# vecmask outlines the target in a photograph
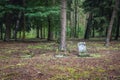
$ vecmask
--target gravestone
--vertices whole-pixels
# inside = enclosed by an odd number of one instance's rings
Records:
[[[86,48],[86,43],[84,42],[80,42],[79,41],[78,46],[79,53],[86,53],[87,49]]]
[[[86,44],[85,42],[79,42],[78,45],[79,54],[77,55],[80,57],[90,57],[90,54],[87,53]]]

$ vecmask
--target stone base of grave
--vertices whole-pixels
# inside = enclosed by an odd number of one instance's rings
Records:
[[[90,54],[86,53],[80,53],[79,52],[78,57],[90,57]]]
[[[67,56],[63,54],[59,54],[54,56],[57,58],[63,58],[67,57]]]

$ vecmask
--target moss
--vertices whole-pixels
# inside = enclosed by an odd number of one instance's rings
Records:
[[[13,80],[13,77],[20,75],[19,74],[15,72],[10,72],[12,73],[3,73],[2,75],[2,79],[0,80]]]
[[[17,51],[18,50],[9,49],[4,53],[11,54]]]
[[[29,48],[36,49],[49,50],[54,50],[56,49],[52,46],[46,45],[32,45],[31,47],[31,45],[26,48]]]
[[[55,75],[54,77],[47,79],[50,80],[71,80],[73,79],[68,79],[70,78],[66,75],[60,74]]]
[[[96,58],[102,57],[102,55],[98,54],[90,54],[91,57]]]
[[[28,50],[24,50],[20,52],[27,54],[31,52]]]
[[[104,73],[105,71],[105,69],[101,68],[97,68],[97,72],[100,73]]]
[[[42,69],[45,65],[41,64],[37,64],[35,67],[38,69]]]
[[[68,74],[57,74],[53,77],[49,79],[51,80],[79,80],[81,78],[86,78],[86,79],[90,77],[90,72],[89,71],[85,71],[80,73],[72,72],[71,73],[71,74],[66,75]]]
[[[83,78],[89,78],[90,76],[90,72],[88,71],[84,71],[80,73],[79,72],[79,76]]]
[[[107,74],[106,75],[106,70],[104,68],[100,67],[91,67],[89,71],[90,71],[91,74],[90,75],[92,80],[106,80]]]
[[[58,66],[58,67],[54,67],[54,69],[59,70],[59,73],[61,73],[61,74],[56,74],[52,78],[50,78],[50,80],[77,80],[81,78],[89,78],[90,77],[90,72],[89,71],[81,71],[80,73],[79,72],[77,72],[77,69],[71,67]],[[61,72],[60,72],[61,71]]]
[[[12,68],[21,67],[27,65],[24,63],[19,63],[15,65],[8,65],[3,67],[2,69]]]
[[[84,53],[79,53],[78,57],[90,57],[90,54]]]
[[[21,58],[28,59],[28,58],[32,58],[33,57],[32,53],[31,55],[29,55],[25,54],[27,55],[22,55]]]
[[[62,66],[55,66],[57,67],[53,67],[62,72],[66,72],[67,71],[66,67]]]
[[[67,70],[70,74],[74,74],[76,70],[75,69],[70,67],[70,69],[68,66]]]
[[[2,59],[8,59],[10,57],[4,56],[0,56],[0,59],[4,60]]]

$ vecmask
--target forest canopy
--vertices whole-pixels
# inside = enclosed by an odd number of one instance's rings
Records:
[[[51,40],[56,40],[60,39],[61,27],[61,13],[63,13],[65,12],[60,9],[62,9],[61,6],[63,6],[61,1],[55,0],[29,0],[0,0],[0,39],[3,40],[8,41],[11,39],[17,40],[21,39],[30,38],[37,38]],[[64,0],[67,1],[66,6],[66,27],[66,35],[67,39],[76,38],[82,38],[86,39],[93,38],[97,37],[106,39],[106,42],[108,46],[110,40],[113,39],[118,40],[119,36],[119,32],[120,32],[119,28],[120,16],[120,7],[119,5],[120,1],[118,0]]]

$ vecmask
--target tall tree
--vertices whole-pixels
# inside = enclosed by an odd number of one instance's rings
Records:
[[[25,35],[26,25],[25,12],[25,10],[23,12],[23,35],[22,39],[24,40],[25,39]],[[25,0],[23,0],[23,7],[25,8],[26,4]]]
[[[119,0],[115,0],[115,4],[114,7],[111,18],[108,29],[106,40],[106,44],[104,44],[108,47],[110,43],[110,41],[112,29],[114,22],[118,9],[119,4]]]
[[[90,12],[88,16],[88,18],[86,28],[84,36],[84,39],[89,39],[90,34],[91,32],[92,20],[92,13]]]
[[[115,37],[115,40],[118,40],[119,38],[120,33],[119,35],[120,31],[120,23],[119,25],[120,21],[120,11],[119,9],[116,19],[117,19],[116,22],[117,25],[115,26],[117,26],[116,31],[115,35],[116,33]],[[119,4],[119,8],[120,10],[120,6]],[[120,0],[119,3],[120,5]]]
[[[75,0],[75,14],[74,12],[75,16],[75,24],[74,22],[75,26],[74,36],[76,39],[77,35],[77,23],[78,19],[77,21],[78,14],[77,16],[78,12],[78,7],[77,9],[78,5],[77,7],[78,1],[79,0]]]
[[[116,31],[115,40],[118,40],[120,31],[120,23],[119,25],[120,21],[120,15],[118,13],[117,21],[116,25],[117,23],[116,27],[117,25]]]
[[[49,16],[48,17],[48,41],[52,40],[52,35],[53,37],[52,31],[51,20]]]
[[[61,36],[60,40],[61,38],[60,43],[60,49],[61,51],[65,51],[66,49],[66,7],[67,1],[65,0],[61,0]]]
[[[18,18],[16,22],[16,25],[14,33],[14,39],[17,40],[17,33],[20,25],[18,24],[20,24],[21,12],[18,13]]]
[[[12,20],[11,15],[13,14],[7,13],[6,12],[5,21],[6,27],[5,31],[5,35],[4,39],[5,41],[9,41],[9,40],[11,36],[11,22]]]

